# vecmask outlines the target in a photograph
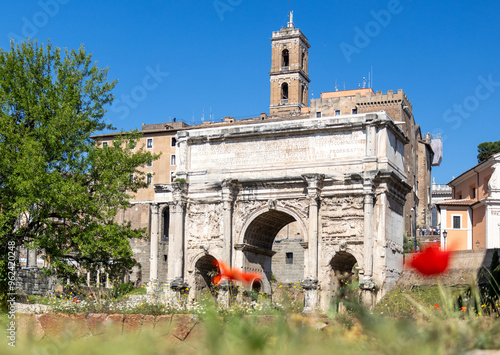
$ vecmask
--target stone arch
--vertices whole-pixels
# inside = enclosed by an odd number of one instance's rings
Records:
[[[245,235],[247,230],[252,223],[261,215],[272,210],[285,213],[289,215],[293,218],[292,222],[297,221],[299,225],[303,232],[304,241],[308,241],[308,231],[304,222],[303,218],[297,212],[292,209],[288,207],[282,207],[278,205],[272,206],[268,206],[274,203],[271,199],[265,207],[261,207],[252,212],[245,222],[242,227],[240,233],[238,237],[238,243],[245,243]]]
[[[278,206],[274,200],[270,200],[267,206],[257,210],[248,218],[241,231],[239,238],[240,243],[236,245],[236,249],[241,253],[236,259],[239,260],[238,264],[246,271],[258,272],[262,274],[261,292],[267,293],[271,293],[271,279],[272,257],[275,253],[272,249],[274,240],[277,235],[284,226],[296,221],[302,230],[304,236],[307,235],[302,219],[292,210]]]
[[[204,253],[198,256],[193,263],[194,265],[194,286],[195,292],[199,293],[205,291],[211,291],[211,278],[215,275],[211,275],[212,271],[216,271],[217,269],[214,263],[216,259],[215,257],[209,254]]]
[[[290,54],[288,49],[283,49],[282,54],[282,67],[288,67],[290,64]]]
[[[281,100],[288,100],[289,96],[289,86],[287,82],[283,82],[281,85]]]
[[[347,286],[354,281],[357,276],[355,267],[359,262],[359,258],[356,258],[352,250],[340,250],[334,254],[329,263],[330,271],[330,294],[337,306],[339,311],[342,311],[343,307],[343,299],[349,299],[352,295],[352,291]]]

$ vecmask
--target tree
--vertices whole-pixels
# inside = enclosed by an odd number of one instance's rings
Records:
[[[135,265],[129,242],[130,238],[143,237],[144,231],[131,229],[130,224],[115,223],[116,212],[129,206],[130,194],[146,186],[145,175],[139,168],[157,157],[141,149],[132,150],[139,136],[138,132],[119,135],[109,147],[100,149],[90,135],[105,129],[114,129],[104,120],[105,106],[111,104],[113,97],[111,91],[117,83],[107,81],[107,69],[99,69],[82,46],[77,50],[61,50],[50,43],[44,46],[32,41],[25,41],[16,45],[12,42],[9,52],[0,49],[0,284],[0,294],[5,295],[9,288],[7,280],[9,247],[23,245],[43,249],[52,269],[60,276],[75,278],[78,266],[91,271],[101,266],[113,276]]]
[[[484,161],[487,160],[490,156],[499,152],[500,152],[500,141],[495,141],[497,142],[484,142],[478,145],[478,153],[477,158],[479,163]]]

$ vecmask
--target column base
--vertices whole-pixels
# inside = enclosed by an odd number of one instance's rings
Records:
[[[306,278],[302,283],[302,287],[305,291],[304,296],[304,313],[309,314],[316,312],[318,308],[319,304],[319,299],[318,280],[314,278]]]
[[[367,307],[370,311],[375,306],[376,296],[377,287],[375,283],[371,278],[367,277],[361,280],[359,285],[361,292],[361,297],[363,305]]]

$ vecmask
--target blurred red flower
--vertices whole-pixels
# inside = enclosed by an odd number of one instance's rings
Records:
[[[244,283],[249,284],[254,281],[261,281],[261,274],[254,272],[242,272],[241,270],[234,268],[230,268],[222,261],[215,260],[214,263],[219,270],[219,274],[218,274],[212,278],[212,283],[216,285],[225,280],[232,281],[240,281]]]
[[[73,302],[76,303],[80,303],[80,301],[75,298],[74,300],[73,298]]]
[[[448,269],[451,253],[450,251],[445,251],[441,250],[438,246],[430,246],[423,251],[415,255],[414,256],[409,265],[420,273],[425,276],[429,276],[436,275],[443,273]]]

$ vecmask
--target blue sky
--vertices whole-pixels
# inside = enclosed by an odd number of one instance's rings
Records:
[[[226,115],[238,118],[252,117],[269,110],[269,76],[272,32],[286,25],[288,8],[287,0],[123,1],[50,0],[3,2],[0,8],[0,48],[8,49],[10,38],[33,37],[44,43],[49,39],[55,46],[73,48],[84,45],[101,67],[109,67],[109,78],[120,81],[114,91],[116,101],[105,116],[118,130],[140,128],[141,124],[167,122],[175,117],[190,124],[199,123],[204,109],[205,120],[209,120],[211,110],[215,121]],[[363,80],[373,68],[373,89],[382,91],[403,89],[412,103],[415,119],[424,132],[443,135],[444,155],[442,166],[432,169],[436,182],[445,183],[476,164],[477,146],[480,142],[500,140],[500,2],[493,1],[341,0],[335,1],[291,0],[295,24],[308,37],[310,44],[310,97],[318,98],[321,92],[334,91],[336,81],[339,89],[354,89],[363,84]]]

